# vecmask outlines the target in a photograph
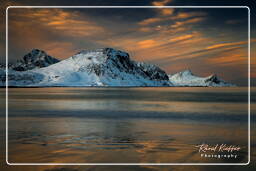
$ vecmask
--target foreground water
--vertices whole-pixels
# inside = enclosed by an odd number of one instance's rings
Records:
[[[9,163],[246,163],[248,159],[248,97],[246,88],[36,88],[16,89],[9,89],[8,159]],[[238,157],[228,158],[202,157],[196,146],[203,143],[211,145],[222,144],[239,146],[241,150],[232,153]],[[0,104],[2,110],[5,104]],[[209,154],[216,154],[216,152],[209,152]],[[230,154],[226,152],[218,154]]]

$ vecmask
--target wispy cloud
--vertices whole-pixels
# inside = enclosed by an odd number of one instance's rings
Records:
[[[235,42],[221,43],[216,44],[206,47],[207,50],[209,50],[221,48],[233,46],[242,45],[248,44],[248,41],[242,41],[238,42]]]
[[[48,30],[55,31],[65,36],[79,37],[80,36],[89,36],[97,34],[101,34],[104,33],[104,28],[99,26],[94,22],[90,20],[85,17],[81,18],[79,13],[77,12],[71,12],[65,11],[61,9],[47,9],[27,10],[27,12],[26,13],[15,10],[15,12],[12,12],[12,8],[10,14],[10,15],[16,18],[16,20],[11,20],[10,27],[15,27],[15,23],[17,25],[27,24],[25,25],[32,25],[35,27],[39,26],[47,28]]]
[[[184,35],[176,37],[169,39],[169,42],[174,42],[172,43],[182,41],[190,39],[195,35],[192,34],[186,34],[188,35]]]
[[[175,15],[170,17],[170,19],[175,20],[186,19],[194,17],[204,17],[208,14],[204,12],[180,12]]]
[[[164,47],[174,43],[179,46],[183,43],[186,43],[186,41],[191,39],[197,35],[198,37],[199,35],[199,33],[195,32],[190,34],[185,34],[177,36],[165,37],[161,36],[157,37],[157,36],[153,38],[155,39],[150,39],[139,41],[137,42],[138,46],[137,48],[155,48]]]
[[[247,61],[248,58],[247,49],[246,45],[247,41],[234,42],[233,41],[232,46],[223,46],[209,49],[205,48],[205,43],[210,42],[216,41],[215,39],[203,37],[200,33],[195,33],[191,35],[190,34],[184,35],[179,36],[175,38],[175,37],[171,40],[179,40],[174,43],[171,50],[169,49],[172,53],[170,53],[164,57],[160,59],[154,59],[162,62],[158,62],[162,65],[167,65],[168,67],[168,63],[176,61],[185,61],[193,59],[197,60],[201,59],[205,59],[206,63],[216,64],[221,65],[228,65],[232,66],[236,65],[243,64]],[[252,43],[256,40],[252,39]],[[181,39],[183,41],[179,41]],[[184,51],[182,50],[187,49]]]
[[[248,53],[246,48],[244,48],[240,47],[242,48],[238,48],[231,50],[224,50],[218,53],[216,53],[216,55],[210,58],[207,58],[206,61],[211,64],[216,65],[228,66],[241,65],[247,65],[248,59]]]
[[[164,16],[158,15],[154,17],[145,19],[139,22],[138,23],[139,27],[138,30],[142,32],[155,34],[158,33],[163,34],[167,34],[171,36],[178,33],[183,33],[189,30],[192,31],[194,26],[207,19],[207,13],[203,12],[195,12],[197,11],[190,12],[186,12],[182,11],[176,13],[169,16]]]
[[[154,1],[153,0],[152,5],[157,6],[164,6],[173,1],[171,0],[163,0],[161,1]]]
[[[71,11],[59,9],[10,9],[9,14],[10,14],[9,21],[9,30],[10,34],[9,36],[10,48],[15,48],[17,52],[20,48],[23,55],[33,48],[37,48],[42,49],[49,53],[49,54],[59,58],[66,58],[72,55],[82,48],[82,47],[86,48],[95,47],[95,40],[100,37],[108,36],[110,33],[110,31],[106,31],[107,29],[103,27],[98,25],[95,21],[91,21],[91,19],[77,11]],[[11,52],[9,56],[18,56],[13,53],[18,53],[16,52]],[[25,39],[27,43],[23,43]]]
[[[157,43],[155,40],[149,39],[151,40],[145,40],[138,42],[139,47],[142,48],[149,48],[153,47],[157,45],[160,45],[158,44]]]
[[[217,56],[219,57],[211,58],[207,59],[208,62],[214,64],[223,65],[228,66],[226,65],[231,65],[245,63],[246,65],[247,60],[247,56],[244,54],[228,54],[228,56],[224,55],[226,56]]]
[[[167,19],[168,18],[155,17],[153,18],[149,18],[142,21],[137,24],[141,25],[145,25],[154,24],[162,21],[166,21]]]
[[[198,23],[204,20],[204,18],[202,17],[197,17],[199,18],[194,18],[182,21],[178,21],[171,25],[171,28],[175,28],[180,27],[185,25],[190,24]]]
[[[139,25],[143,25],[143,26],[152,24],[156,24],[160,22],[169,21],[173,21],[182,22],[179,20],[183,20],[190,19],[193,21],[191,18],[199,18],[201,19],[207,15],[205,12],[179,12],[174,15],[165,17],[160,16],[158,17],[154,17],[146,19],[138,23]],[[195,20],[197,19],[193,19]]]

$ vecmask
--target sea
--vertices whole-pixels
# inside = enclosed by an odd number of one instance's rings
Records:
[[[100,170],[107,170],[108,164],[120,164],[133,166],[123,166],[122,170],[177,170],[175,164],[185,168],[187,164],[208,164],[212,165],[216,164],[245,165],[250,158],[255,158],[255,142],[249,148],[249,124],[248,87],[141,87],[137,88],[131,87],[113,88],[73,87],[68,88],[60,87],[46,88],[8,88],[8,117],[6,121],[6,98],[5,89],[0,89],[0,103],[1,155],[0,160],[13,164],[23,165],[40,164],[42,166],[19,166],[15,167],[1,166],[6,170],[24,170],[61,171],[80,171],[86,168],[92,169],[99,165]],[[255,99],[256,89],[251,87],[251,115],[255,115],[256,108]],[[194,170],[204,170],[205,166],[194,166]],[[255,131],[251,131],[251,138],[256,138]],[[225,165],[224,170],[230,168]],[[254,117],[251,122],[255,123]],[[163,164],[167,166],[157,166]]]

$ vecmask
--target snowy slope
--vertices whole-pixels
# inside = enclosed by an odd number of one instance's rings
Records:
[[[186,70],[172,75],[168,75],[169,77],[170,82],[175,86],[199,86],[216,87],[234,86],[236,85],[229,83],[228,83],[220,79],[214,74],[210,76],[206,77],[201,77],[195,76],[190,70]]]
[[[85,50],[67,59],[43,68],[36,68],[31,70],[19,72],[19,71],[9,70],[8,82],[10,86],[168,86],[172,85],[169,81],[168,75],[162,70],[154,65],[136,62],[131,60],[128,53],[110,48],[103,48],[90,51]],[[2,86],[4,83],[2,80]]]

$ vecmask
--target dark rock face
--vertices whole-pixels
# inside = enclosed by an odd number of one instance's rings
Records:
[[[126,52],[118,50],[111,48],[102,48],[104,49],[88,50],[83,50],[76,54],[87,54],[93,52],[101,53],[104,55],[95,56],[91,55],[90,60],[93,58],[98,58],[98,61],[103,61],[99,63],[93,63],[86,66],[80,67],[79,71],[86,71],[89,73],[94,73],[98,76],[109,77],[113,79],[120,77],[120,79],[126,79],[121,77],[125,76],[122,73],[132,74],[133,75],[137,77],[137,78],[142,77],[146,79],[158,81],[169,81],[169,78],[167,74],[163,70],[156,66],[151,64],[147,64],[142,62],[138,62],[131,60],[129,54]],[[88,56],[87,59],[89,59]]]
[[[169,80],[169,78],[167,74],[163,70],[156,66],[151,64],[147,64],[142,62],[138,62],[137,65],[144,73],[144,74],[148,76],[153,80]]]
[[[46,67],[48,66],[56,63],[60,61],[59,60],[53,57],[48,55],[48,54],[41,50],[37,49],[33,49],[32,51],[24,56],[22,60],[17,61],[17,63],[11,65],[10,68],[17,71],[24,71],[33,69],[38,67],[39,68]]]
[[[210,76],[209,78],[205,80],[206,84],[208,82],[216,83],[216,84],[220,83],[220,81],[217,76],[218,75],[213,74],[215,75]]]
[[[118,68],[120,72],[126,72],[132,74],[138,75],[138,74],[144,77],[144,78],[148,78],[151,80],[157,80],[168,81],[169,79],[168,75],[163,70],[156,66],[151,64],[147,64],[143,62],[139,62],[133,61],[131,60],[129,54],[125,52],[121,51],[116,51],[115,49],[109,48],[105,48],[103,52],[105,54],[108,56],[107,61],[107,65],[110,67],[114,67]]]

